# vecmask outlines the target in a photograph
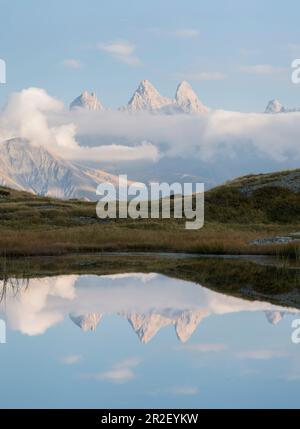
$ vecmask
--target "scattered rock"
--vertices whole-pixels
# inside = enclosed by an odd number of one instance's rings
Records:
[[[297,238],[295,238],[291,236],[276,236],[274,237],[269,237],[256,239],[250,242],[250,244],[255,245],[260,245],[279,244],[285,244],[289,243],[293,241],[297,241]]]

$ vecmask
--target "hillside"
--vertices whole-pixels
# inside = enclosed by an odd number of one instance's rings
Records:
[[[98,219],[96,215],[95,203],[76,200],[65,200],[36,196],[29,193],[0,187],[0,254],[25,255],[63,254],[71,252],[126,251],[173,251],[221,254],[261,254],[277,254],[279,248],[281,252],[284,246],[272,245],[252,245],[252,241],[263,237],[286,236],[300,231],[300,170],[269,174],[243,177],[208,191],[205,196],[205,225],[203,229],[194,231],[184,230],[184,219],[166,220],[153,219],[133,220],[129,219],[107,220]],[[292,244],[293,254],[298,253],[298,240]]]
[[[293,223],[295,224],[300,222],[300,169],[267,174],[251,175],[238,178],[223,185],[215,188],[207,192],[205,202],[206,220],[224,223],[230,222],[251,224],[252,223]]]

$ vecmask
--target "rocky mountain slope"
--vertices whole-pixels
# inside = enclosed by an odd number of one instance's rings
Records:
[[[38,195],[49,196],[64,199],[68,199],[75,198],[87,200],[96,200],[96,189],[99,183],[108,181],[112,183],[118,184],[118,178],[101,170],[84,167],[64,160],[50,152],[41,146],[34,146],[25,140],[19,139],[11,139],[0,143],[0,185],[9,187],[18,190],[27,191]]]
[[[294,170],[290,170],[278,172],[262,174],[256,174],[244,176],[235,179],[226,183],[226,186],[233,188],[237,188],[242,194],[249,195],[253,194],[257,190],[265,188],[279,188],[287,190],[293,192],[298,193],[300,190],[300,169],[296,169]]]

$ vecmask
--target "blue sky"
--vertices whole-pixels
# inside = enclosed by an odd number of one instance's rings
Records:
[[[0,0],[1,19],[0,40],[0,57],[7,62],[7,85],[0,85],[0,103],[4,101],[10,92],[33,86],[44,88],[52,95],[57,96],[68,103],[84,89],[95,90],[106,105],[113,107],[125,104],[141,79],[147,78],[165,95],[172,96],[179,81],[184,78],[190,81],[204,103],[211,107],[245,111],[262,111],[270,98],[280,98],[285,106],[300,106],[300,87],[291,83],[290,61],[300,56],[299,14],[300,6],[298,1],[269,1],[213,0],[209,1],[189,0],[184,1],[170,0],[139,1],[135,0],[87,1],[71,0],[44,2],[36,0],[19,1],[13,0]]]

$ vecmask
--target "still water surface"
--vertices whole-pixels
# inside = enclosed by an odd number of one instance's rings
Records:
[[[0,407],[82,407],[119,408],[134,407],[300,407],[300,346],[291,341],[292,321],[300,316],[298,309],[273,305],[267,302],[249,301],[215,292],[191,282],[171,278],[157,274],[125,274],[99,276],[87,275],[81,276],[71,275],[34,279],[26,282],[11,280],[5,287],[0,309],[0,317],[7,323],[6,344],[0,344]]]

